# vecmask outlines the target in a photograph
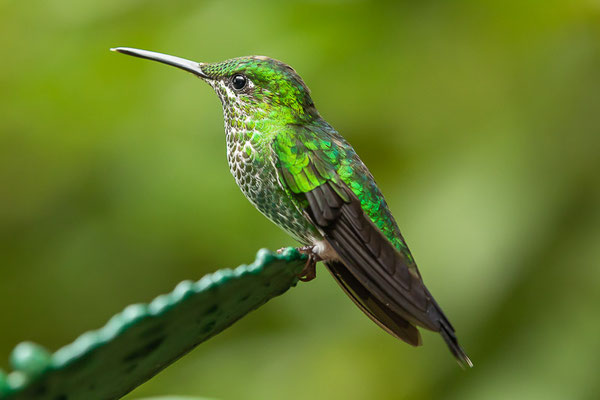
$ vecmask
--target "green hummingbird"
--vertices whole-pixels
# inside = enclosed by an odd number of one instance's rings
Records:
[[[440,333],[461,366],[472,366],[471,361],[458,343],[453,327],[423,282],[419,271],[382,194],[368,169],[348,142],[320,116],[311,98],[309,89],[294,69],[282,62],[265,56],[240,57],[216,63],[199,63],[173,56],[134,48],[119,47],[110,50],[167,64],[192,73],[210,85],[221,100],[224,115],[228,163],[232,174],[245,196],[261,213],[305,246],[300,249],[308,255],[308,262],[301,276],[302,281],[315,278],[315,263],[322,260],[339,285],[363,312],[388,333],[414,346],[423,344],[417,326]]]

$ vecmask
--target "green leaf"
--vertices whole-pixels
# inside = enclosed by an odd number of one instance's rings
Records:
[[[148,304],[134,304],[112,317],[103,328],[85,333],[73,342],[50,355],[45,349],[32,343],[21,343],[14,349],[10,363],[15,370],[7,375],[0,370],[0,400],[45,399],[94,400],[119,398],[147,380],[202,342],[217,334],[248,313],[296,284],[297,276],[304,264],[304,257],[296,249],[288,248],[281,254],[276,254],[264,249],[259,251],[254,263],[236,268],[219,270],[212,274],[207,275],[197,282],[183,281],[169,294],[159,296]],[[177,397],[161,398],[173,400]]]

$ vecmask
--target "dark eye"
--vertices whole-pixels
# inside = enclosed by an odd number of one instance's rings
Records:
[[[237,74],[232,77],[232,85],[234,89],[239,90],[243,89],[246,85],[247,83],[247,79],[244,75],[238,74]]]

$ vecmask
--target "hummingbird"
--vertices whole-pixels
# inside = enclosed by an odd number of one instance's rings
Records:
[[[246,197],[262,214],[302,244],[301,251],[307,255],[308,262],[300,275],[301,280],[312,280],[316,275],[315,264],[321,260],[343,290],[368,317],[391,335],[413,346],[423,344],[418,327],[439,333],[460,365],[472,367],[472,363],[457,341],[455,330],[425,285],[412,255],[386,202],[372,175],[349,142],[322,118],[314,104],[307,86],[295,70],[283,62],[264,56],[246,56],[215,63],[200,63],[169,55],[135,48],[117,47],[113,51],[170,65],[194,74],[213,88],[222,103],[228,163],[232,175]]]

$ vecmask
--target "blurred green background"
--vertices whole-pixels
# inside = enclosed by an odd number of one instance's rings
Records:
[[[180,70],[109,52],[108,47],[125,46],[144,48],[208,62],[249,54],[266,54],[291,64],[308,83],[321,114],[351,141],[378,181],[419,264],[426,282],[452,321],[476,368],[466,372],[457,367],[438,335],[424,332],[425,347],[414,349],[392,338],[369,321],[346,297],[322,267],[316,279],[271,302],[199,348],[127,396],[196,395],[225,399],[596,399],[600,397],[600,184],[600,1],[405,1],[401,2],[327,1],[149,1],[1,0],[0,5],[0,273],[0,367],[8,369],[8,352],[21,340],[32,340],[55,350],[84,331],[98,327],[129,303],[149,300],[185,279],[197,279],[207,272],[251,261],[258,247],[277,248],[295,243],[252,208],[236,186],[227,168],[220,102],[208,86]]]

